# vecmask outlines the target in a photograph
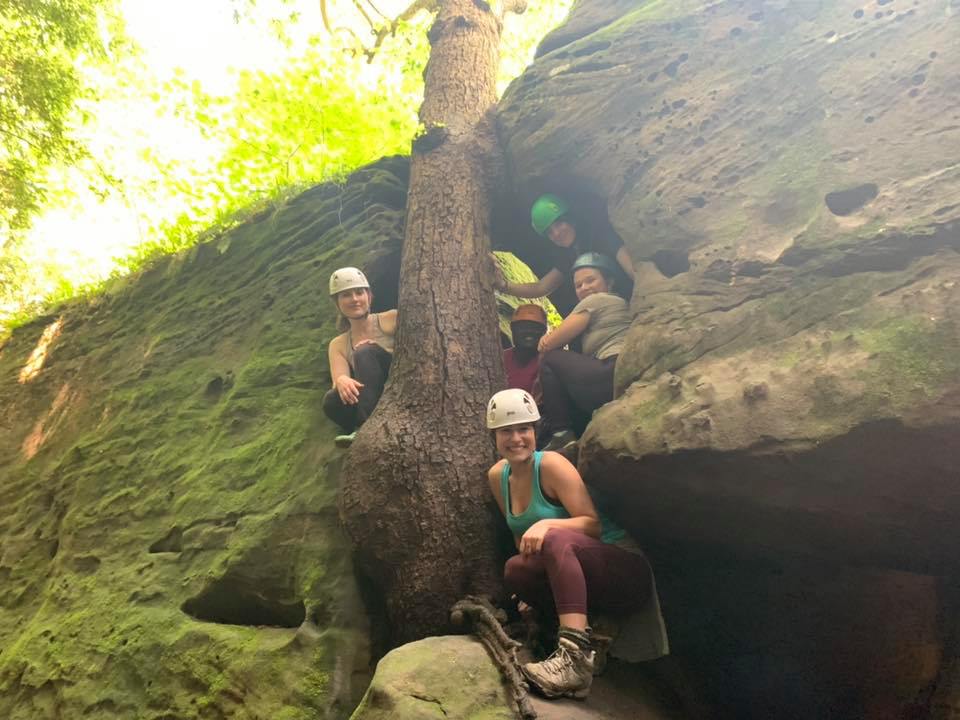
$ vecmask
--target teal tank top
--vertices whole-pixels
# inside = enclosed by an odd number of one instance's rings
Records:
[[[503,499],[508,527],[514,536],[521,537],[535,522],[545,519],[565,519],[571,517],[564,507],[551,503],[543,494],[540,483],[540,467],[543,451],[535,451],[533,457],[534,461],[531,500],[527,508],[518,515],[513,515],[510,494],[509,479],[511,470],[509,462],[504,464],[501,479],[501,495]],[[612,544],[622,540],[626,535],[625,531],[598,509],[598,513],[601,524],[601,542]]]

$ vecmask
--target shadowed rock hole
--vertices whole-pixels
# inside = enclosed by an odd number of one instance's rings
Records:
[[[763,12],[759,11],[753,13],[748,16],[748,20],[755,22],[759,22],[763,20],[764,16]]]
[[[603,71],[614,66],[613,63],[596,61],[598,62],[589,62],[583,63],[568,70],[561,74],[569,75],[587,72]]]
[[[583,57],[609,48],[612,44],[608,41],[602,41],[604,42],[591,43],[573,52],[572,55],[576,57]]]
[[[303,600],[287,600],[270,596],[270,588],[260,588],[256,591],[237,578],[225,577],[212,584],[198,595],[185,601],[181,608],[185,613],[198,620],[233,625],[296,628],[302,624],[306,615]]]
[[[91,574],[97,571],[100,566],[101,562],[99,558],[93,555],[85,555],[75,558],[74,563],[74,568],[79,572],[83,574]]]
[[[651,259],[654,264],[660,273],[669,278],[688,271],[690,267],[688,253],[682,251],[662,249],[655,252]]]
[[[689,56],[685,53],[684,53],[663,68],[663,72],[669,77],[676,78],[680,65],[686,61]]]
[[[877,197],[878,193],[878,186],[873,183],[867,183],[852,188],[831,192],[825,196],[825,202],[829,210],[837,216],[846,216],[853,213]]]
[[[858,9],[853,13],[853,17],[856,19],[860,19],[864,16],[864,12],[862,9]]]
[[[182,529],[178,526],[171,529],[165,537],[151,544],[148,550],[149,553],[174,552],[182,552]]]

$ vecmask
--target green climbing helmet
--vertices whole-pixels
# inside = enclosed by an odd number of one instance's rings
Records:
[[[571,270],[571,274],[579,269],[586,268],[596,268],[609,275],[615,274],[615,266],[612,260],[607,256],[600,253],[592,252],[588,252],[577,257],[572,266]]]
[[[552,194],[544,194],[535,201],[531,209],[531,219],[533,228],[539,235],[543,236],[552,224],[566,215],[569,209],[565,201],[561,198]]]

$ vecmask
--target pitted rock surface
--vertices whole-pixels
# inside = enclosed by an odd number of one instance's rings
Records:
[[[960,557],[960,504],[955,488],[960,459],[960,160],[960,42],[960,12],[950,4],[931,0],[678,2],[579,2],[566,25],[548,36],[535,63],[508,90],[499,108],[499,131],[513,172],[514,214],[520,216],[541,192],[558,192],[583,207],[601,205],[632,256],[638,274],[631,305],[635,318],[616,368],[616,400],[598,411],[580,444],[579,469],[661,567],[664,610],[677,653],[696,667],[716,717],[947,717],[959,698],[955,630],[937,625],[937,614],[956,615],[955,581]],[[518,245],[542,243],[528,231]]]

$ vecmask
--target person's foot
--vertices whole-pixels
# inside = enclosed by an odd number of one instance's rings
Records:
[[[543,449],[545,451],[551,451],[562,452],[568,450],[577,443],[578,439],[575,433],[569,429],[559,431],[555,432],[551,435]]]
[[[351,446],[354,440],[356,435],[356,431],[348,434],[336,435],[334,442],[336,447],[342,448],[346,448]]]
[[[547,698],[567,697],[582,699],[588,696],[592,684],[594,660],[594,651],[583,649],[573,641],[561,635],[556,651],[544,661],[537,663],[528,663],[522,666],[523,673],[532,684]]]

